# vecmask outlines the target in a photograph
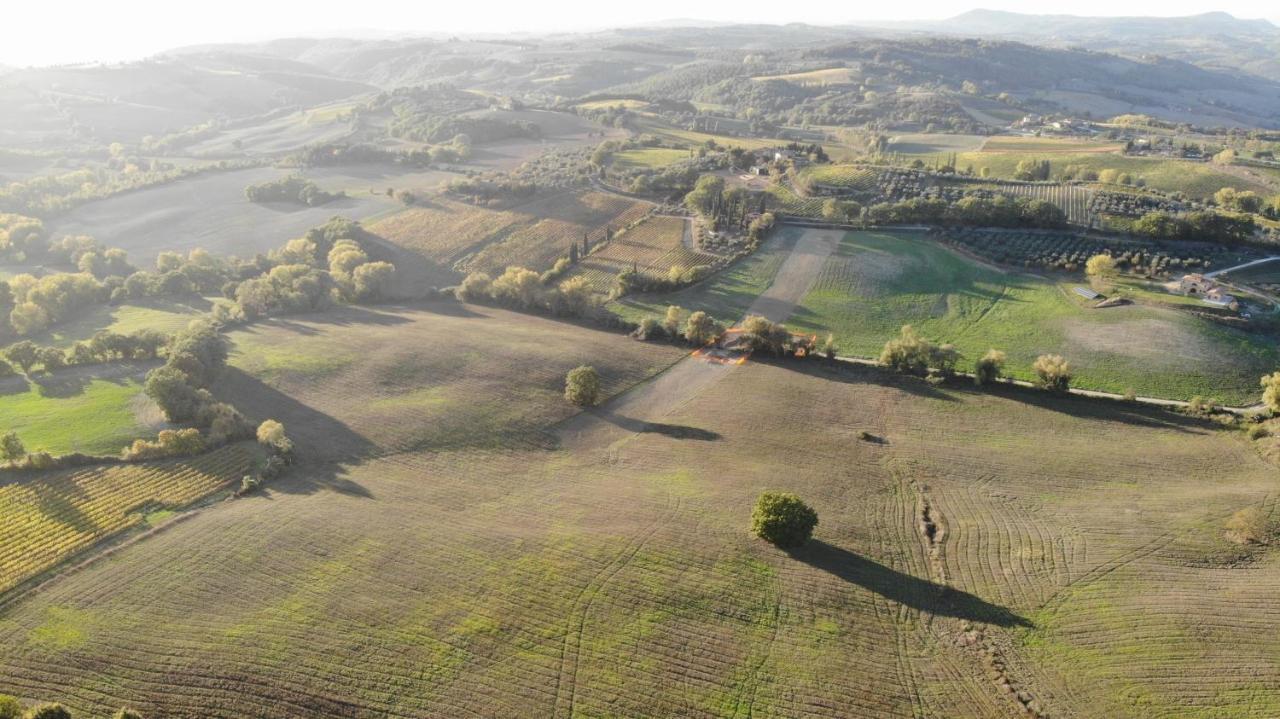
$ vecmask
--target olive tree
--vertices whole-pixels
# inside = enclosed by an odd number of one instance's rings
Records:
[[[592,406],[598,403],[600,397],[601,385],[599,374],[594,367],[587,365],[582,365],[568,372],[566,376],[564,394],[567,401],[579,406]]]
[[[781,548],[790,548],[802,546],[808,541],[818,521],[817,513],[794,494],[778,492],[764,492],[758,498],[752,513],[752,533]]]

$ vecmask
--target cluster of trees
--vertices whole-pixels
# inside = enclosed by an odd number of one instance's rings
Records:
[[[67,351],[55,347],[37,345],[29,340],[23,340],[12,344],[4,350],[4,360],[0,360],[0,376],[12,374],[15,366],[25,374],[38,364],[48,373],[69,365],[81,365],[132,359],[154,359],[160,356],[169,341],[167,336],[154,330],[142,329],[126,334],[102,330],[87,341],[78,341]]]
[[[686,207],[702,216],[713,230],[722,227],[737,227],[743,230],[747,230],[752,213],[764,214],[765,197],[761,194],[758,200],[753,200],[750,193],[742,187],[734,187],[726,190],[724,178],[714,175],[704,175],[699,178],[694,187],[684,198]]]
[[[725,332],[726,327],[704,311],[695,311],[691,313],[676,305],[670,305],[667,310],[663,319],[643,318],[632,335],[642,340],[667,339],[673,341],[683,339],[693,346],[700,347],[707,345],[719,339]]]
[[[496,279],[483,272],[474,272],[468,275],[456,290],[457,299],[466,302],[491,302],[504,306],[528,311],[545,312],[558,316],[589,318],[597,315],[599,311],[599,302],[585,277],[575,277],[555,284],[555,270],[545,276],[527,268],[512,266]]]
[[[257,489],[264,484],[280,476],[294,460],[294,444],[287,436],[283,424],[275,420],[268,419],[261,423],[256,430],[257,441],[269,452],[267,459],[257,472],[243,476],[237,496],[242,496]]]
[[[1253,235],[1257,225],[1250,215],[1227,214],[1214,211],[1200,211],[1179,215],[1158,211],[1147,213],[1133,222],[1130,227],[1133,234],[1158,240],[1190,240],[1234,244],[1248,241]]]
[[[480,144],[515,138],[538,138],[541,134],[540,128],[534,123],[524,120],[478,116],[424,115],[396,119],[389,128],[391,136],[427,143],[441,143],[450,142],[460,135],[469,138],[468,145],[473,142]]]
[[[137,439],[122,452],[122,458],[127,461],[136,461],[175,457],[191,456],[202,453],[207,449],[206,441],[198,429],[189,428],[174,430],[160,430],[156,440]]]
[[[791,355],[806,356],[812,354],[814,347],[813,338],[802,335],[793,335],[784,324],[774,322],[762,316],[752,314],[744,320],[739,340],[742,346],[753,352],[768,352],[777,356]]]
[[[901,328],[900,335],[886,343],[879,358],[879,363],[901,373],[937,377],[953,375],[962,356],[953,344],[938,345],[923,337],[909,324]],[[1034,361],[1032,368],[1037,378],[1037,385],[1044,389],[1056,392],[1067,392],[1073,377],[1073,371],[1069,362],[1057,354],[1043,354]],[[974,362],[973,379],[980,386],[996,382],[1003,376],[1007,355],[998,349],[990,349]],[[1280,392],[1280,373],[1277,373],[1277,387]]]
[[[163,184],[207,172],[255,166],[256,161],[231,162],[224,161],[208,164],[196,164],[180,167],[152,160],[148,160],[138,163],[128,162],[118,169],[101,168],[80,170],[54,175],[44,175],[0,186],[0,212],[17,213],[24,215],[48,217],[64,212],[83,203],[112,196],[121,193]]]
[[[1066,213],[1054,203],[1043,200],[1002,195],[991,197],[968,195],[950,203],[940,198],[914,198],[894,203],[878,203],[865,208],[861,212],[862,222],[875,225],[900,224],[942,224],[999,227],[1031,227],[1048,229],[1065,227],[1067,223]]]
[[[244,436],[250,427],[242,415],[229,404],[216,401],[208,390],[209,385],[219,376],[225,367],[228,351],[225,339],[211,322],[196,320],[185,330],[174,338],[165,365],[148,373],[143,390],[163,411],[168,421],[176,423],[190,423],[208,430],[207,443],[212,447]]]
[[[446,192],[462,200],[481,205],[493,204],[515,200],[528,199],[537,192],[537,183],[515,179],[500,175],[484,177],[455,178],[443,186]]]
[[[272,202],[284,202],[299,203],[309,206],[318,206],[345,196],[344,192],[332,193],[323,190],[311,180],[294,175],[276,180],[250,185],[245,188],[245,195],[248,200],[255,203]]]
[[[269,315],[319,310],[335,302],[376,301],[391,297],[395,276],[395,266],[388,262],[371,260],[365,249],[370,237],[358,222],[336,217],[324,225],[310,229],[304,237],[292,240],[258,261],[254,267],[264,270],[255,276],[225,285],[222,290],[224,295],[234,300],[233,304],[220,304],[215,307],[214,319],[222,323],[245,321]]]
[[[21,274],[12,278],[6,283],[0,281],[0,310],[7,319],[8,329],[19,335],[27,335],[41,331],[53,324],[71,318],[86,308],[104,303],[111,297],[109,288],[88,273],[56,273],[37,278],[29,274]]]
[[[1049,160],[1044,160],[1024,159],[1017,164],[1014,174],[1014,179],[1024,181],[1048,181],[1050,178],[1051,166]]]

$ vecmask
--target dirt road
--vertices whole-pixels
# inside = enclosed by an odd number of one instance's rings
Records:
[[[697,432],[696,428],[679,428],[663,423],[664,419],[698,396],[702,391],[731,374],[738,364],[710,361],[696,355],[690,355],[653,379],[598,407],[579,414],[563,423],[558,432],[562,445],[575,451],[606,450],[642,432]],[[776,322],[785,321],[812,286],[822,266],[844,235],[844,231],[811,229],[805,231],[779,269],[771,285],[749,307],[747,315],[762,315]]]

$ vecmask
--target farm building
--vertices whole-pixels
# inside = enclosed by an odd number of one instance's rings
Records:
[[[1177,283],[1176,291],[1183,295],[1200,298],[1207,303],[1225,307],[1235,302],[1235,298],[1226,292],[1213,280],[1200,273],[1185,274]]]

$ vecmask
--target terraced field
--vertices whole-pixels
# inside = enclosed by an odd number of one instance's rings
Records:
[[[581,242],[585,234],[595,241],[602,240],[607,228],[617,231],[643,218],[652,208],[651,204],[596,192],[570,192],[535,200],[508,210],[492,210],[441,198],[433,198],[425,205],[408,209],[370,225],[370,231],[399,246],[459,272],[478,271],[501,273],[509,264],[541,269],[549,268],[558,258],[567,256],[569,244]]]
[[[254,450],[243,445],[231,445],[193,459],[51,471],[38,474],[8,474],[0,482],[0,566],[0,595],[108,537],[147,521],[148,514],[187,505],[237,480],[250,468]],[[56,643],[66,638],[53,631],[42,638]]]
[[[1212,396],[1231,403],[1252,404],[1258,400],[1257,378],[1280,365],[1280,353],[1270,338],[1227,328],[1177,310],[1137,305],[1094,310],[1073,299],[1070,288],[1081,281],[1058,283],[1035,276],[1013,274],[983,267],[913,233],[860,232],[847,235],[839,250],[828,259],[816,283],[791,322],[793,327],[821,334],[833,331],[844,354],[874,357],[903,324],[911,324],[936,341],[955,343],[970,363],[992,346],[1008,353],[1010,373],[1021,379],[1034,379],[1029,369],[1037,355],[1053,351],[1068,358],[1075,369],[1077,386],[1117,392],[1133,389],[1144,395],[1186,400],[1195,395]]]
[[[151,716],[542,716],[1017,717],[1031,705],[1043,715],[1090,717],[1272,716],[1280,617],[1269,597],[1280,582],[1274,549],[1240,549],[1223,538],[1221,519],[1244,506],[1272,506],[1275,472],[1236,437],[1189,419],[1094,402],[932,388],[870,372],[830,372],[819,366],[747,363],[656,416],[620,416],[599,409],[597,421],[629,430],[624,441],[562,449],[515,444],[396,453],[340,467],[341,487],[317,483],[323,468],[311,462],[266,494],[217,506],[11,605],[0,622],[0,682],[25,696],[59,696],[81,713],[101,713],[126,701]],[[748,536],[750,502],[764,488],[796,491],[815,506],[822,520],[810,547],[786,554]],[[551,429],[538,397],[520,406],[535,426]],[[512,376],[472,397],[485,402],[524,382]],[[326,427],[296,425],[309,448],[328,440]],[[608,349],[630,353],[636,343],[613,336]]]
[[[665,279],[671,267],[678,265],[687,269],[699,265],[708,265],[717,260],[714,256],[688,249],[683,242],[686,220],[678,217],[655,216],[632,228],[583,259],[569,276],[581,276],[586,278],[596,292],[607,293],[611,288],[617,275],[624,270],[635,268],[643,275],[653,279]]]

